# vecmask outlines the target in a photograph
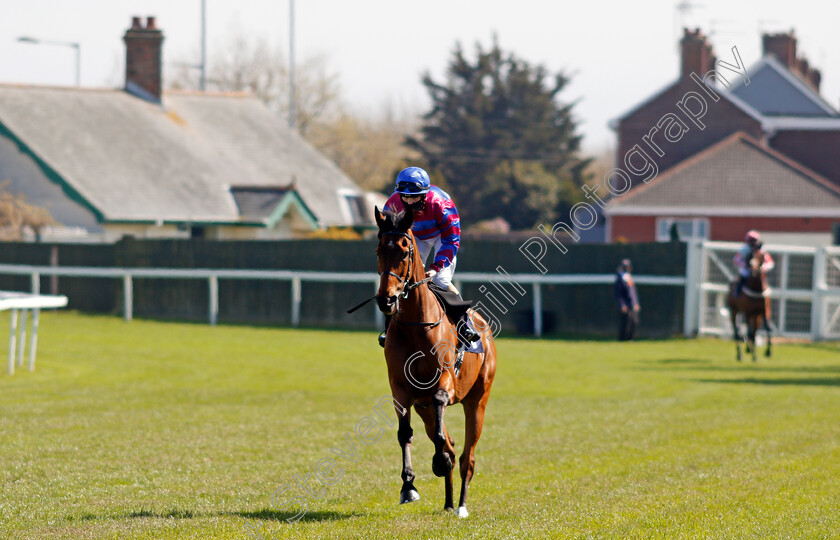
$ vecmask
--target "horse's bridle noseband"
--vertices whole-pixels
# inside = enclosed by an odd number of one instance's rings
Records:
[[[397,294],[397,299],[402,298],[407,298],[409,293],[416,288],[431,281],[431,277],[418,281],[411,281],[411,275],[415,253],[414,248],[414,243],[408,233],[404,232],[394,231],[382,232],[380,231],[378,236],[387,235],[397,235],[402,236],[408,239],[409,243],[408,266],[406,272],[405,277],[400,276],[393,272],[389,271],[380,273],[380,278],[384,275],[390,275],[396,277],[402,285],[401,289]],[[404,325],[433,327],[438,325],[443,319],[442,315],[440,320],[433,323],[415,323],[403,322],[393,319],[394,321]],[[351,314],[372,300],[377,299],[379,295],[375,295],[347,310],[347,314]]]
[[[415,253],[414,248],[414,243],[408,233],[396,231],[381,232],[380,235],[395,235],[405,237],[408,241],[408,264],[405,276],[404,278],[391,271],[384,272],[380,273],[380,277],[383,275],[390,275],[396,277],[402,285],[401,289],[397,294],[398,297],[407,298],[409,293],[414,289],[425,283],[429,282],[432,278],[426,278],[420,281],[411,281],[411,275]]]
[[[390,275],[396,277],[400,282],[402,286],[401,290],[397,294],[397,299],[402,298],[407,298],[410,292],[416,288],[431,281],[431,277],[425,278],[419,281],[411,281],[411,276],[415,254],[414,243],[408,233],[396,231],[390,231],[386,232],[381,232],[380,235],[395,235],[407,238],[409,251],[408,254],[408,264],[405,277],[402,277],[393,272],[389,271],[380,273],[380,277],[384,275]],[[432,328],[440,324],[443,319],[443,314],[437,322],[404,322],[395,318],[391,319],[396,323],[408,326],[419,326]],[[399,311],[399,305],[396,310]]]

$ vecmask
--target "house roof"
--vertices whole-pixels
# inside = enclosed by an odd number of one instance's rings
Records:
[[[840,113],[835,109],[817,92],[801,80],[772,55],[767,55],[747,71],[750,82],[747,86],[743,77],[738,77],[729,89],[724,89],[718,84],[712,88],[717,94],[733,104],[749,116],[760,122],[763,130],[769,132],[780,130],[802,129],[811,130],[840,130]],[[687,84],[683,78],[669,84],[609,123],[609,127],[616,130],[621,122],[650,104],[658,100],[678,86]]]
[[[231,192],[238,207],[240,215],[243,219],[273,227],[276,223],[286,215],[288,211],[294,208],[305,222],[313,229],[317,229],[317,219],[302,200],[295,190],[293,185],[283,187],[259,186],[231,186]]]
[[[614,198],[612,203],[605,210],[606,215],[635,214],[661,214],[665,213],[745,215],[840,215],[840,191],[828,181],[778,152],[761,144],[742,133],[736,133],[675,166],[645,185],[639,186],[625,195]]]
[[[745,84],[744,78],[739,78],[728,91],[766,116],[812,117],[837,118],[840,114],[812,88],[793,73],[772,55],[766,55],[748,71],[749,84]]]
[[[698,91],[697,81],[681,78],[668,84],[643,101],[613,120],[609,121],[608,125],[612,130],[617,130],[621,122],[640,111],[644,108],[662,98],[678,87],[684,86],[687,90]],[[731,103],[750,117],[759,122],[763,122],[764,118],[760,112],[744,101],[737,96],[723,90],[716,85],[710,88],[719,96]]]
[[[92,210],[103,222],[191,222],[236,223],[244,220],[230,187],[295,185],[302,204],[324,226],[354,225],[343,196],[349,193],[363,194],[362,190],[335,165],[288,128],[255,98],[240,94],[165,93],[162,106],[143,101],[121,90],[100,90],[9,85],[0,85],[0,122],[20,146],[51,172],[50,176]]]

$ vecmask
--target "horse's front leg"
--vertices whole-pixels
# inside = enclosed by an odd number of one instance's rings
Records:
[[[767,348],[765,354],[766,358],[771,356],[771,330],[768,317],[764,315],[763,319],[763,323],[767,338]]]
[[[756,339],[758,328],[758,322],[759,324],[758,316],[752,316],[749,318],[748,329],[748,337],[747,341],[749,349],[753,362],[757,362]]]
[[[444,389],[439,389],[434,397],[432,407],[418,409],[418,413],[423,417],[427,434],[436,447],[432,463],[433,472],[436,476],[445,478],[445,510],[454,510],[453,489],[453,467],[455,459],[454,442],[447,432],[443,419],[446,407],[449,400],[449,393]]]
[[[730,317],[733,330],[733,334],[736,345],[736,350],[737,354],[736,358],[739,362],[742,360],[741,347],[740,343],[742,338],[741,338],[737,322],[737,312],[734,307],[735,306],[730,306]]]
[[[407,408],[405,414],[399,417],[398,435],[398,439],[402,452],[402,476],[403,483],[400,494],[400,505],[418,500],[420,497],[414,486],[413,481],[415,477],[411,462],[410,448],[413,437],[413,431],[410,424],[411,413],[411,409]]]

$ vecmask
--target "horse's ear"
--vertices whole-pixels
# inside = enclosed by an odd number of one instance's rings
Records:
[[[380,211],[377,206],[375,206],[374,211],[374,215],[376,223],[379,229],[382,229],[385,222],[385,217]]]
[[[407,232],[411,227],[413,223],[414,218],[414,214],[412,210],[406,209],[398,226],[397,229],[403,232]]]

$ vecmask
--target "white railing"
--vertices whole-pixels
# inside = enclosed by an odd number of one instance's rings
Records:
[[[289,281],[291,286],[291,325],[296,327],[300,325],[301,289],[302,282],[343,283],[370,283],[374,294],[379,285],[379,278],[375,273],[355,272],[328,272],[281,270],[190,269],[93,267],[65,267],[0,264],[0,275],[28,275],[31,279],[32,292],[36,294],[40,291],[40,279],[42,275],[122,279],[124,318],[129,322],[133,316],[133,280],[137,278],[194,279],[206,280],[208,287],[208,322],[214,326],[218,320],[219,306],[218,279]],[[512,274],[461,272],[456,275],[456,287],[463,283],[479,283],[488,285],[493,282],[504,284],[508,278],[521,286],[530,285],[532,291],[533,323],[535,336],[541,336],[543,332],[542,307],[542,285],[611,285],[615,279],[615,274]],[[662,276],[638,275],[634,277],[636,284],[685,287],[686,278],[682,276]],[[384,324],[384,318],[378,308],[375,312],[375,322],[378,328]]]
[[[840,247],[810,247],[766,244],[765,248],[774,258],[776,265],[768,276],[774,323],[774,332],[782,336],[818,340],[840,338]],[[694,327],[699,334],[731,335],[731,325],[723,315],[730,282],[738,278],[731,259],[742,244],[707,241],[689,245],[688,283],[692,284],[686,289],[686,325]],[[692,315],[688,310],[690,296],[692,305],[698,306]]]

